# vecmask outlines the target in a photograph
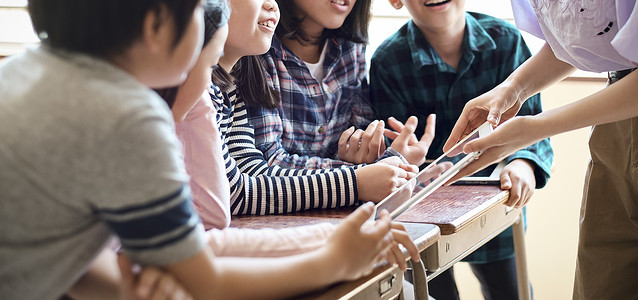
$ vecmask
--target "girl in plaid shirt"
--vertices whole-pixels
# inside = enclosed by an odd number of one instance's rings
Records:
[[[369,101],[365,57],[365,47],[370,10],[370,0],[332,0],[278,0],[282,17],[269,51],[260,58],[265,67],[267,83],[279,97],[268,99],[247,99],[250,124],[254,125],[256,145],[266,156],[270,165],[278,165],[287,167],[316,169],[338,167],[355,163],[370,163],[385,155],[403,156],[409,163],[417,165],[422,164],[434,134],[434,116],[428,119],[428,130],[419,141],[412,132],[418,121],[413,117],[406,125],[398,124],[392,128],[403,133],[391,135],[395,140],[389,149],[385,149],[383,133],[385,125],[383,121],[372,121],[373,113]]]

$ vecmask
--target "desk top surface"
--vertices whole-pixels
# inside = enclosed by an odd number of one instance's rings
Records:
[[[453,185],[439,188],[433,193],[419,202],[399,216],[396,220],[403,223],[432,224],[439,226],[442,235],[448,235],[459,231],[476,218],[505,202],[509,196],[508,191],[501,190],[498,186],[488,185]],[[231,223],[231,227],[236,227],[257,229],[266,227],[273,228],[280,228],[313,224],[325,222],[337,223],[354,210],[353,206],[334,209],[319,209],[282,215],[256,216],[234,216]]]
[[[472,221],[492,209],[507,201],[509,195],[508,191],[501,190],[498,186],[488,185],[453,185],[439,188],[432,194],[422,200],[399,216],[395,221],[411,223],[427,223],[439,225],[442,235],[448,235],[457,232]]]

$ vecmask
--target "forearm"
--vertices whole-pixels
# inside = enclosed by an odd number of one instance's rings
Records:
[[[213,254],[208,249],[185,261],[169,266],[168,270],[180,280],[195,299],[222,299],[226,300],[239,299],[280,299],[289,297],[327,285],[341,279],[343,275],[338,273],[338,267],[323,249],[313,251],[298,255],[279,258],[214,258]]]
[[[279,214],[316,208],[332,208],[351,205],[356,201],[357,195],[355,173],[353,169],[336,169],[335,171],[312,175],[287,177],[265,176],[252,177],[241,173],[242,180],[237,181],[244,186],[236,189],[236,193],[242,193],[232,196],[232,214],[249,214],[254,215]]]
[[[638,116],[638,72],[633,72],[621,80],[589,96],[558,108],[541,113],[534,118],[538,121],[538,133],[540,138],[542,138],[588,126],[603,124],[626,119]]]
[[[518,101],[523,102],[530,97],[557,82],[563,79],[576,70],[573,66],[558,59],[556,57],[548,44],[545,44],[541,50],[526,61],[511,74],[501,85],[513,88],[518,96]]]
[[[325,244],[327,239],[335,231],[335,225],[328,223],[319,224],[280,229],[272,229],[268,228],[256,230],[250,229],[227,228],[223,230],[212,230],[208,232],[210,238],[209,245],[213,251],[218,256],[251,257],[276,257],[299,254],[317,249]]]

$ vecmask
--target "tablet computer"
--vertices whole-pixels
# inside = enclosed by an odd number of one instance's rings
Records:
[[[474,174],[473,175],[464,177],[453,183],[455,185],[500,185],[500,174],[506,164],[505,165],[505,161],[498,162],[500,163],[493,164]]]
[[[462,148],[468,142],[477,138],[485,136],[492,132],[492,126],[487,121],[465,137],[449,150],[428,165],[414,177],[381,201],[375,205],[376,211],[373,218],[377,219],[379,213],[382,209],[386,209],[389,213],[391,218],[394,219],[407,209],[426,197],[454,176],[460,170],[479,156],[481,152],[474,152],[467,154],[463,153]]]

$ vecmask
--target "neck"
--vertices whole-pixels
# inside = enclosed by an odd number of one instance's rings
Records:
[[[300,41],[296,39],[282,39],[282,43],[288,47],[295,55],[305,62],[312,63],[317,63],[320,57],[323,44],[322,34],[325,28],[318,24],[314,23],[309,23],[309,21],[303,21],[300,25],[300,30],[310,41]]]
[[[218,65],[227,72],[230,73],[230,72],[234,66],[239,60],[242,56],[238,55],[234,55],[228,52],[225,52],[223,56],[219,59]]]
[[[462,53],[462,46],[465,29],[465,21],[463,18],[462,21],[443,28],[434,28],[417,25],[427,40],[430,44],[444,61],[456,70],[458,66]]]

